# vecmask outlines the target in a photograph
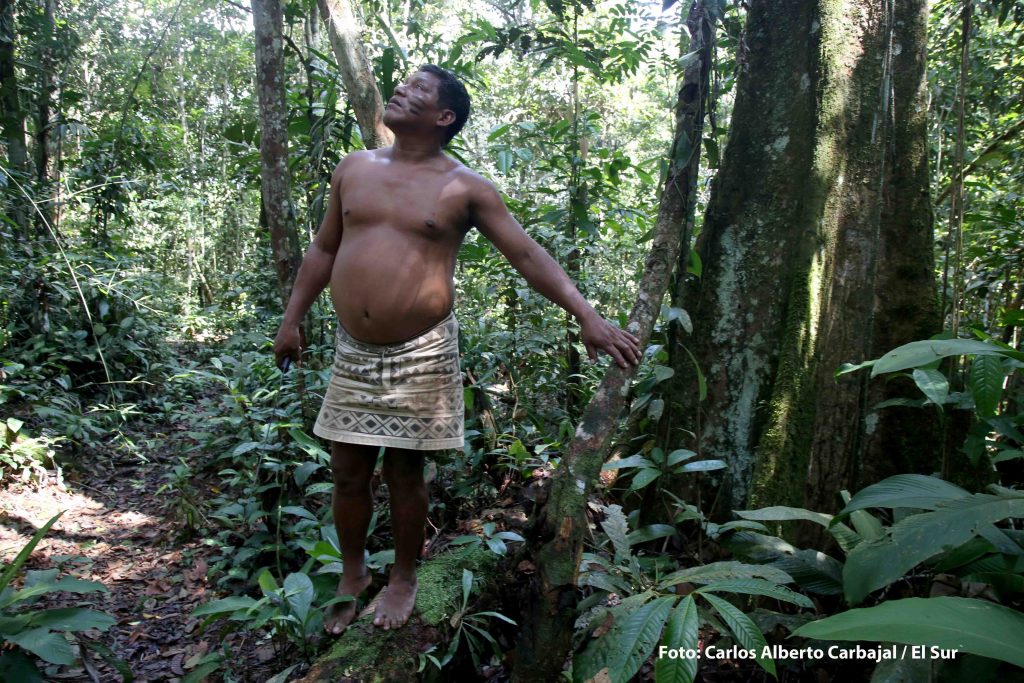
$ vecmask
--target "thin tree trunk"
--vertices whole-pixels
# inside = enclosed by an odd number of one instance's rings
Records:
[[[603,461],[628,395],[628,387],[637,370],[633,367],[624,370],[612,364],[592,398],[552,480],[546,504],[536,512],[530,526],[525,553],[538,569],[524,590],[524,612],[513,677],[517,681],[557,681],[571,646],[576,612],[578,571],[587,527],[586,504],[589,493],[597,483]],[[694,127],[703,109],[704,91],[699,87],[708,65],[699,59],[688,67],[676,107],[676,128],[667,180],[662,194],[653,242],[627,328],[646,345],[681,248],[679,226],[687,220],[689,189],[698,155],[678,154],[694,137]],[[704,26],[710,21],[702,4],[694,3],[687,21],[695,44],[705,37]]]
[[[349,0],[317,0],[321,16],[326,26],[329,39],[338,62],[346,90],[354,111],[364,145],[368,150],[388,146],[393,142],[393,134],[382,122],[384,106],[371,64],[364,50],[359,33],[359,23]]]
[[[38,204],[36,215],[37,234],[41,236],[55,229],[54,222],[55,209],[54,184],[52,174],[52,138],[53,124],[51,112],[52,102],[54,65],[53,48],[57,40],[56,29],[54,0],[42,0],[43,16],[43,32],[39,48],[40,66],[37,99],[36,154],[36,177],[39,194],[44,200]]]
[[[301,258],[293,211],[290,200],[290,175],[288,166],[287,109],[285,96],[286,82],[282,39],[283,19],[279,0],[252,0],[256,45],[257,85],[260,113],[261,139],[260,145],[262,206],[270,234],[275,269],[277,273],[279,292],[283,307],[287,304]]]
[[[0,115],[2,119],[3,134],[7,144],[7,168],[23,187],[30,173],[26,140],[25,113],[21,106],[21,97],[15,63],[14,39],[16,34],[14,8],[15,0],[0,0]],[[12,188],[10,194],[11,216],[22,235],[27,235],[31,217],[29,200],[11,181],[6,184]]]

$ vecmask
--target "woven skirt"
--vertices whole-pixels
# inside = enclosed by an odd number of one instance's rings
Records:
[[[339,323],[336,336],[336,349],[331,379],[314,428],[314,434],[329,440],[358,444],[424,450],[462,448],[464,441],[464,410],[463,389],[459,365],[458,326],[454,313],[450,313],[443,321],[409,341],[386,345],[370,344],[353,338]]]

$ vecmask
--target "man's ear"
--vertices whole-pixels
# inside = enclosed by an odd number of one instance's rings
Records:
[[[437,125],[445,127],[455,122],[456,116],[454,112],[449,109],[444,109],[437,119]]]

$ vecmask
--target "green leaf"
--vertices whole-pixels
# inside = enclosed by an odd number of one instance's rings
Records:
[[[913,370],[912,376],[917,386],[925,395],[929,401],[938,406],[944,405],[948,399],[949,391],[949,384],[944,374],[937,370],[931,369],[922,369],[918,368]]]
[[[52,632],[47,627],[40,627],[5,636],[5,640],[27,650],[47,662],[54,664],[70,665],[76,660],[69,641],[61,634]]]
[[[723,469],[727,466],[723,460],[717,459],[706,460],[689,462],[673,470],[675,473],[698,472],[711,471]]]
[[[65,511],[61,511],[48,520],[41,528],[39,528],[30,540],[22,549],[11,564],[6,567],[0,576],[0,594],[6,589],[10,582],[26,561],[43,537]]]
[[[633,455],[626,458],[608,462],[602,466],[602,470],[605,471],[633,467],[655,467],[654,463],[650,460],[640,455]]]
[[[232,596],[201,605],[192,611],[191,616],[195,617],[227,614],[250,608],[256,604],[256,600],[247,596]]]
[[[30,624],[35,627],[46,627],[52,630],[69,631],[82,631],[91,629],[106,630],[117,622],[114,618],[107,614],[95,610],[83,608],[61,608],[40,611],[32,613],[30,619]]]
[[[696,456],[697,454],[692,451],[684,449],[678,449],[671,452],[668,456],[666,466],[670,467]]]
[[[315,457],[323,463],[329,462],[330,458],[329,454],[322,448],[318,442],[301,430],[297,428],[289,428],[288,433],[295,444],[308,454]]]
[[[497,155],[497,169],[503,174],[508,172],[511,168],[514,161],[514,155],[511,150],[506,148],[498,150]]]
[[[795,636],[825,640],[891,642],[939,647],[996,659],[1024,667],[1024,618],[1024,614],[1004,606],[981,600],[957,597],[911,598],[886,601],[874,607],[854,609],[804,625],[795,632]]]
[[[317,462],[302,462],[295,470],[293,475],[296,483],[299,487],[303,486],[313,472],[324,466]]]
[[[637,529],[627,535],[629,546],[675,535],[676,531],[675,527],[671,525],[661,524],[653,524]]]
[[[794,582],[804,590],[822,595],[838,595],[843,593],[842,574],[843,565],[838,561],[822,552],[811,549],[801,549],[794,552],[782,555],[772,563],[774,567],[792,576]]]
[[[632,479],[629,489],[633,491],[639,490],[648,485],[656,479],[661,476],[662,472],[657,469],[648,468],[639,470]]]
[[[890,534],[880,540],[861,543],[849,553],[843,572],[845,594],[849,603],[858,604],[872,591],[896,581],[918,564],[946,550],[957,548],[978,535],[980,527],[1011,517],[1024,517],[1024,497],[1014,498],[984,494],[975,494],[969,497],[947,501],[933,511],[909,516],[890,528]]]
[[[936,477],[916,474],[904,474],[893,476],[860,490],[835,517],[832,523],[855,510],[870,508],[918,508],[931,510],[944,501],[967,497],[969,493],[961,488]]]
[[[974,358],[971,365],[970,382],[970,390],[979,414],[984,417],[990,417],[994,416],[1001,400],[1005,376],[1001,357],[988,355],[983,356],[979,355]]]
[[[295,515],[302,518],[314,521],[317,521],[316,516],[312,513],[304,508],[299,506],[285,506],[280,508],[280,512],[283,514],[288,514]]]
[[[309,576],[301,572],[296,572],[288,575],[284,581],[284,587],[286,599],[292,614],[298,617],[300,622],[304,624],[309,616],[309,611],[315,595],[315,589]]]
[[[761,654],[766,646],[765,638],[754,622],[744,613],[724,599],[708,593],[701,593],[703,597],[714,607],[741,647],[746,649],[755,650],[757,663],[774,677],[776,673],[774,662],[771,658],[762,657]]]
[[[658,640],[676,597],[658,598],[644,604],[623,618],[618,619],[609,631],[599,638],[592,641],[573,667],[574,681],[588,681],[606,667],[612,683],[627,683],[640,668],[650,655]]]
[[[975,340],[959,339],[950,340],[929,340],[912,342],[894,349],[877,360],[873,366],[871,376],[928,365],[945,357],[956,355],[999,355],[1011,357],[1020,360],[1024,360],[1024,353],[1016,352],[1010,349]]]
[[[668,621],[662,640],[662,645],[667,648],[698,651],[698,617],[696,605],[692,596],[686,596],[674,609]],[[678,657],[674,659],[666,656],[655,659],[655,680],[659,683],[692,683],[696,677],[699,661],[695,658]]]
[[[657,382],[662,382],[674,376],[675,372],[671,367],[655,365],[653,371]]]
[[[0,680],[7,681],[16,681],[20,683],[45,683],[33,661],[21,651],[8,651],[0,655]]]
[[[762,578],[774,583],[789,583],[793,581],[792,577],[783,571],[767,565],[748,564],[735,561],[722,561],[676,571],[664,577],[658,585],[659,590],[664,590],[673,585],[684,582],[699,583],[711,583],[724,580],[737,579]]]
[[[808,510],[802,508],[782,506],[771,506],[754,510],[736,511],[737,515],[744,519],[759,521],[783,521],[802,520],[811,521],[826,528],[832,520],[832,515]]]
[[[718,592],[726,592],[770,597],[810,609],[814,608],[813,602],[805,596],[784,587],[763,579],[750,578],[748,579],[736,579],[720,581],[703,586],[697,589],[697,593]]]

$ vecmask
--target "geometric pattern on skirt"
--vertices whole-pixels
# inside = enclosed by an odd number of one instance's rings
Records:
[[[459,366],[458,325],[452,311],[445,319],[413,339],[386,345],[372,344],[355,339],[338,323],[335,354],[330,383],[313,430],[315,434],[329,440],[368,445],[397,447],[418,450],[436,450],[463,447],[465,414],[461,373]]]

